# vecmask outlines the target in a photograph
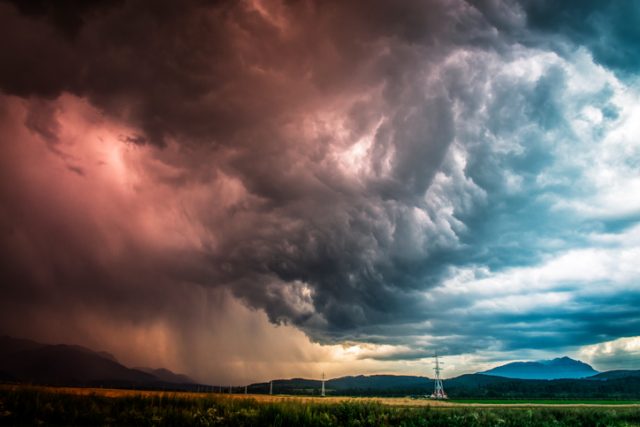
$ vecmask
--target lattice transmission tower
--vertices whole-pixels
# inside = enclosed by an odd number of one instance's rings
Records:
[[[434,392],[430,397],[433,399],[448,399],[448,397],[444,390],[442,381],[441,376],[441,362],[439,362],[438,356],[439,355],[435,354],[435,365],[434,369],[435,375],[435,381]]]

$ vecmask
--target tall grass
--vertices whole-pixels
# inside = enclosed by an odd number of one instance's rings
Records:
[[[174,395],[126,396],[114,398],[92,394],[88,395],[65,394],[36,389],[0,390],[0,425],[69,425],[196,426],[418,426],[519,426],[640,426],[640,410],[632,408],[476,408],[401,408],[387,406],[374,402],[310,403],[297,400],[264,403],[249,399],[235,399],[209,395],[194,398]]]

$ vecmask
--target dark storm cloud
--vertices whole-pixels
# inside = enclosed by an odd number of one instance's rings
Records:
[[[128,248],[139,262],[107,275],[92,257],[91,243],[84,236],[96,233],[55,227],[55,236],[44,230],[41,235],[54,242],[67,235],[61,258],[82,254],[71,266],[53,256],[47,262],[56,273],[51,280],[65,292],[83,294],[81,283],[90,283],[97,300],[110,301],[109,294],[135,302],[148,284],[160,295],[173,277],[207,285],[230,286],[235,294],[253,306],[265,309],[272,320],[294,322],[319,337],[341,336],[346,331],[418,316],[411,311],[413,293],[438,274],[421,265],[431,254],[451,246],[451,237],[441,236],[436,226],[431,232],[434,242],[415,243],[416,225],[413,208],[425,208],[423,198],[454,137],[451,95],[444,88],[428,83],[430,72],[455,46],[483,45],[490,49],[495,35],[475,10],[462,2],[408,2],[401,5],[320,2],[274,3],[266,13],[246,2],[146,3],[130,1],[72,7],[71,3],[41,2],[29,8],[1,2],[2,36],[12,42],[1,54],[0,86],[6,94],[37,99],[29,103],[26,126],[55,146],[58,136],[54,108],[40,97],[53,100],[64,92],[84,97],[108,115],[141,129],[145,134],[122,135],[121,142],[165,146],[171,141],[205,157],[162,158],[169,165],[188,171],[175,185],[216,180],[206,169],[214,168],[238,180],[251,196],[226,219],[228,227],[208,218],[207,206],[197,212],[197,218],[217,236],[217,247],[195,255],[156,254],[145,249]],[[332,155],[368,133],[372,131],[372,176],[356,183],[341,171]],[[345,142],[336,141],[332,120],[342,119],[348,133]],[[20,272],[25,267],[5,269],[10,284],[30,281]],[[149,275],[146,260],[180,270],[172,275],[164,269]],[[309,135],[304,122],[311,120],[314,126],[325,120],[328,128]],[[323,119],[323,115],[343,110],[346,116]],[[124,291],[110,282],[131,283]],[[187,256],[195,259],[190,265],[180,265]],[[24,222],[40,221],[36,212]],[[18,209],[32,202],[11,203]],[[83,170],[73,163],[70,170]]]
[[[562,35],[574,43],[587,47],[592,53],[595,60],[605,66],[627,74],[636,74],[640,63],[640,48],[637,41],[640,37],[640,30],[637,23],[640,18],[640,5],[632,0],[625,0],[614,3],[603,2],[595,0],[556,2],[545,0],[525,0],[523,6],[530,28],[551,34],[556,37]]]
[[[384,2],[366,7],[323,2],[283,5],[279,25],[243,3],[221,5],[157,3],[151,6],[130,2],[83,10],[68,23],[56,19],[61,13],[55,4],[40,7],[37,13],[23,13],[4,4],[6,21],[29,31],[13,31],[15,50],[6,52],[1,62],[15,64],[2,75],[2,87],[8,94],[54,96],[65,90],[86,97],[109,113],[141,126],[149,142],[164,146],[167,136],[187,145],[196,143],[232,149],[234,153],[225,170],[240,178],[250,193],[264,200],[245,213],[256,224],[227,237],[224,248],[212,255],[211,264],[225,266],[216,272],[217,281],[242,281],[236,292],[253,304],[265,308],[273,320],[290,319],[301,324],[307,316],[295,317],[280,292],[265,293],[269,282],[303,280],[313,288],[315,309],[325,317],[330,329],[349,329],[363,323],[388,322],[411,297],[400,289],[421,287],[412,274],[397,270],[425,259],[402,243],[413,238],[411,210],[426,191],[453,138],[452,105],[446,91],[416,90],[416,83],[452,46],[490,40],[491,33],[474,10],[463,3],[411,2],[395,7]],[[376,99],[353,104],[346,121],[356,139],[360,128],[371,129],[371,121],[384,120],[375,135],[375,149],[382,163],[390,151],[396,152],[390,174],[355,190],[330,168],[314,166],[331,152],[330,141],[294,141],[301,136],[283,134],[282,127],[301,119],[320,102],[339,102],[343,97],[364,95],[377,88],[382,91]],[[49,52],[48,67],[41,67],[42,59],[33,63],[33,50]],[[126,141],[143,141],[142,137],[127,137]]]
[[[550,0],[471,0],[488,22],[500,30],[506,38],[528,45],[550,48],[564,55],[573,51],[577,45],[587,48],[597,62],[616,71],[620,76],[627,77],[635,75],[640,65],[640,52],[637,41],[640,35],[637,23],[640,16],[640,6],[634,0],[625,0],[613,3],[594,0],[572,0],[559,2]]]
[[[537,180],[552,166],[555,143],[573,138],[565,93],[570,79],[564,66],[544,66],[539,78],[526,78],[531,71],[502,73],[508,62],[526,56],[519,42],[547,47],[543,35],[561,26],[563,37],[590,48],[600,63],[623,67],[599,52],[595,34],[607,25],[612,40],[622,38],[612,21],[596,18],[588,29],[574,30],[582,18],[608,13],[605,9],[567,8],[557,17],[549,12],[550,3],[435,0],[400,2],[266,2],[138,2],[38,2],[31,6],[0,2],[0,37],[11,41],[0,52],[0,89],[25,109],[24,118],[7,110],[3,121],[10,124],[20,118],[30,137],[41,138],[75,176],[59,178],[78,197],[20,190],[34,184],[26,170],[6,159],[2,188],[3,265],[1,277],[9,304],[89,305],[137,322],[169,316],[189,328],[189,298],[179,299],[192,286],[224,288],[251,307],[264,310],[273,323],[292,323],[319,341],[362,340],[413,346],[408,352],[376,358],[420,358],[435,344],[444,352],[463,353],[499,343],[505,348],[542,344],[516,330],[490,326],[496,322],[536,324],[563,313],[549,312],[501,318],[493,313],[456,317],[455,309],[473,305],[475,295],[427,302],[425,294],[451,275],[454,267],[478,265],[497,270],[539,262],[548,252],[549,238],[575,243],[573,216],[555,216],[550,198],[581,191],[566,182],[542,189]],[[74,108],[64,94],[82,98],[100,113],[87,121],[125,123],[128,130],[118,130],[117,143],[145,158],[131,167],[143,177],[133,185],[138,203],[122,200],[115,188],[86,188],[101,171],[101,162],[86,164],[69,153],[83,144],[81,136],[64,146],[62,118]],[[590,342],[580,330],[613,337],[626,331],[601,331],[593,318],[559,331],[569,342]],[[5,138],[3,149],[27,165],[28,156]],[[604,111],[611,94],[597,93],[587,100]],[[168,219],[143,240],[138,234],[173,215],[177,232]],[[16,126],[6,126],[5,135],[26,138]],[[420,335],[433,336],[429,343],[412,345],[411,340]]]
[[[87,17],[93,10],[97,10],[117,4],[117,1],[105,0],[63,0],[59,1],[41,0],[37,0],[26,2],[7,0],[12,3],[22,14],[33,17],[46,19],[58,29],[62,33],[71,38],[75,37],[85,23]]]
[[[152,142],[162,145],[166,136],[182,137],[210,144],[248,144],[239,133],[248,127],[261,129],[265,138],[273,126],[309,103],[363,90],[384,83],[385,97],[391,102],[403,101],[418,66],[425,65],[423,55],[438,58],[451,43],[489,42],[492,36],[478,15],[460,2],[453,7],[444,1],[409,2],[397,7],[386,3],[344,5],[332,2],[299,2],[279,6],[282,23],[274,22],[251,7],[249,2],[155,2],[151,5],[132,1],[72,7],[68,2],[39,2],[38,6],[15,8],[3,2],[4,36],[13,41],[3,53],[2,62],[13,66],[3,68],[2,88],[8,94],[56,96],[64,90],[86,97],[111,113],[123,115],[143,127]],[[380,52],[386,47],[393,47],[388,53]]]

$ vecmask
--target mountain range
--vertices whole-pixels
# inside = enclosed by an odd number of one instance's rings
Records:
[[[212,386],[200,384],[185,375],[174,373],[167,369],[131,368],[124,366],[111,354],[73,345],[50,345],[28,340],[0,336],[0,382],[79,386],[189,390],[228,391],[227,387]],[[444,380],[444,388],[451,397],[502,398],[544,397],[549,398],[599,398],[640,399],[640,370],[618,370],[599,373],[583,362],[564,357],[547,361],[510,363],[477,374],[467,374]],[[329,379],[324,383],[328,394],[349,395],[403,396],[412,395],[424,396],[430,394],[434,387],[434,380],[427,377],[400,375],[360,375]],[[273,391],[279,394],[318,394],[321,386],[321,380],[298,378],[273,380]],[[248,393],[269,393],[269,382],[247,385]],[[232,391],[243,392],[245,387],[236,387]]]
[[[586,363],[566,357],[532,362],[514,362],[474,374],[467,374],[444,380],[444,387],[450,397],[519,398],[591,398],[634,399],[640,398],[640,370],[619,370],[600,373]],[[433,391],[434,380],[426,377],[389,375],[365,375],[343,377],[327,380],[324,385],[329,394],[390,396],[427,395]],[[296,378],[272,381],[274,392],[285,394],[318,394],[322,381]],[[249,386],[250,391],[256,393],[266,393],[269,389],[269,383],[257,383]]]
[[[481,374],[467,374],[444,380],[444,389],[451,398],[499,398],[503,399],[538,398],[570,399],[597,398],[635,400],[640,399],[640,371],[619,371],[610,377],[608,373],[601,373],[592,378],[543,380],[517,379]],[[434,380],[425,377],[385,375],[374,375],[370,376],[349,376],[326,380],[325,386],[328,395],[372,396],[421,396],[430,395],[434,388]],[[322,381],[308,379],[296,378],[290,379],[273,380],[273,392],[277,394],[306,395],[319,395]],[[269,382],[253,384],[247,387],[250,393],[269,393]]]
[[[586,363],[566,357],[557,358],[550,360],[546,360],[526,362],[512,362],[480,373],[484,374],[509,378],[526,379],[543,379],[547,380],[556,379],[568,379],[585,378],[593,376],[600,373]]]
[[[96,351],[81,346],[60,344],[54,345],[44,344],[29,340],[12,338],[7,336],[0,336],[0,380],[5,381],[60,385],[87,385],[164,387],[168,385],[173,386],[179,386],[185,384],[195,384],[195,381],[184,375],[174,373],[165,369],[137,368],[129,368],[119,363],[115,357],[109,353]]]
[[[443,380],[445,390],[451,398],[499,398],[503,399],[538,398],[570,399],[593,398],[636,400],[640,399],[640,371],[611,371],[598,374],[591,378],[545,380],[509,378],[478,373],[461,375],[457,377]],[[375,396],[421,396],[430,395],[434,388],[434,381],[426,377],[410,376],[380,375],[362,376],[343,377],[327,380],[325,386],[328,395]],[[308,379],[297,378],[291,379],[272,380],[273,390],[275,394],[316,395],[320,393],[321,381]],[[269,382],[253,384],[247,387],[250,393],[269,393]]]

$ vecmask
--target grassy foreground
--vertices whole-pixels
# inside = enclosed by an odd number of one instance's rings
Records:
[[[66,389],[23,387],[0,388],[0,425],[93,425],[178,426],[372,426],[563,426],[640,426],[640,407],[522,407],[486,407],[459,405],[410,407],[386,405],[374,399],[321,401],[290,398],[260,401],[253,398],[235,398],[218,395],[162,393],[104,393],[89,391],[72,392]]]

